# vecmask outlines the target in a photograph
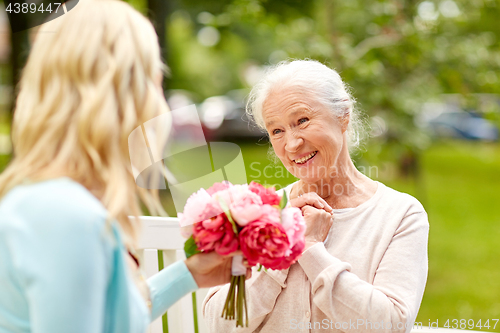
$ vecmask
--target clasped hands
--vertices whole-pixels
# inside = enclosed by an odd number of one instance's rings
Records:
[[[324,242],[328,235],[330,229],[333,223],[334,216],[332,207],[322,198],[316,192],[309,192],[290,200],[291,206],[301,208],[306,224],[305,239],[305,245],[304,252],[310,247],[320,242]]]

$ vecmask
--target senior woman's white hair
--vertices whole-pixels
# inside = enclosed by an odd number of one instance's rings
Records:
[[[359,146],[365,133],[363,121],[358,111],[355,107],[356,102],[349,92],[349,89],[336,71],[315,60],[295,60],[291,61],[283,61],[269,68],[262,79],[253,87],[248,100],[246,111],[248,115],[261,129],[265,130],[265,125],[262,114],[263,104],[274,88],[286,86],[298,86],[314,94],[319,101],[330,110],[335,115],[341,117],[349,115],[348,136],[349,140],[348,144],[351,151]]]

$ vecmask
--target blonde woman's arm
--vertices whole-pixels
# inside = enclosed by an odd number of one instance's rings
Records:
[[[231,270],[232,256],[237,255],[241,255],[241,251],[237,251],[225,256],[221,256],[215,252],[195,254],[184,261],[179,261],[167,267],[147,280],[151,292],[152,310],[152,320],[156,319],[167,311],[169,307],[179,300],[185,295],[200,288],[205,288],[223,284],[229,282],[231,278]],[[250,277],[250,269],[247,269],[247,277]]]

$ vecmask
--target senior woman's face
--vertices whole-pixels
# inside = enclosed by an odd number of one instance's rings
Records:
[[[342,167],[337,164],[343,141],[343,134],[347,125],[347,121],[341,123],[339,118],[335,116],[315,98],[314,94],[305,91],[299,87],[288,87],[272,92],[264,102],[262,113],[266,128],[269,134],[271,143],[276,154],[286,168],[296,177],[307,182],[315,182],[328,177],[334,172],[336,167]]]

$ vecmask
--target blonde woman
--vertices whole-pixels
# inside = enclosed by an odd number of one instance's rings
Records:
[[[150,22],[124,2],[116,0],[85,0],[65,15],[44,25],[44,33],[38,34],[22,76],[13,125],[14,159],[0,177],[0,332],[75,333],[98,333],[102,332],[131,333],[145,332],[148,324],[184,295],[196,289],[230,282],[230,258],[209,254],[199,254],[170,266],[146,282],[142,281],[132,254],[137,231],[136,221],[126,216],[140,214],[138,195],[154,210],[154,197],[139,192],[132,176],[127,144],[129,133],[144,122],[169,110],[160,88],[163,66],[160,58],[156,35]]]

